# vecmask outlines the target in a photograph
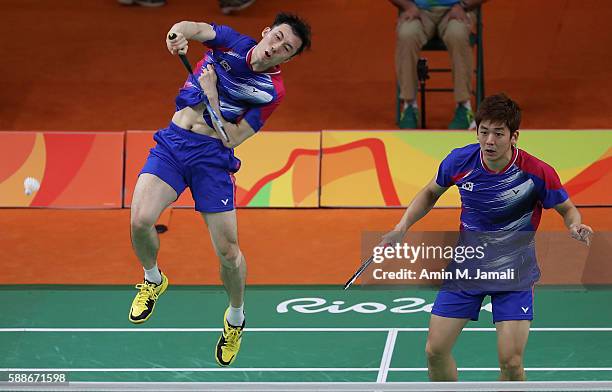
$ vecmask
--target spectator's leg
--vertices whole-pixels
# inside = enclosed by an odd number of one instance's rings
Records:
[[[396,63],[396,76],[399,84],[401,107],[401,113],[399,121],[399,127],[403,129],[412,129],[417,128],[418,120],[416,106],[417,78],[417,65],[420,49],[435,32],[435,28],[434,24],[429,16],[425,11],[421,10],[421,18],[408,21],[398,21],[397,30]]]
[[[456,19],[448,20],[448,17],[443,18],[438,27],[439,35],[443,40],[448,49],[451,60],[454,88],[454,95],[456,103],[462,103],[470,100],[471,96],[471,81],[473,70],[473,56],[470,44],[470,35],[475,19],[475,13],[469,12],[471,23],[467,24]]]
[[[425,11],[421,11],[421,19],[415,19],[408,21],[398,22],[397,29],[397,38],[395,62],[396,62],[396,74],[400,89],[400,98],[405,101],[411,102],[415,100],[416,96],[417,80],[417,74],[416,67],[419,56],[420,49],[434,33],[435,27],[433,23]]]

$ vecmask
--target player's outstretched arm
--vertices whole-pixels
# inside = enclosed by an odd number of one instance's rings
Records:
[[[562,203],[558,204],[554,208],[563,218],[566,226],[569,230],[571,237],[588,245],[590,245],[590,238],[593,233],[593,229],[581,222],[581,215],[569,198]]]
[[[202,22],[197,22],[183,21],[173,25],[166,35],[166,45],[171,54],[178,54],[176,53],[186,54],[188,49],[188,41],[193,40],[203,42],[212,40],[217,36],[213,28],[210,24]],[[173,33],[175,38],[171,39],[169,38]]]
[[[432,209],[439,198],[448,188],[439,186],[436,181],[436,178],[433,178],[413,199],[407,208],[402,218],[393,231],[388,233],[383,236],[382,244],[393,244],[401,242],[405,236],[409,228],[422,218]]]

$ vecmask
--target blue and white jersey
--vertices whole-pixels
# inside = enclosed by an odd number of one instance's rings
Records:
[[[544,162],[519,149],[514,149],[512,157],[508,165],[499,172],[493,172],[486,166],[479,144],[472,144],[454,150],[441,162],[435,182],[442,187],[449,187],[455,184],[459,189],[462,209],[460,219],[463,242],[471,242],[480,239],[484,235],[498,243],[496,248],[490,250],[489,267],[502,269],[512,266],[522,266],[525,279],[525,272],[533,282],[539,279],[540,272],[535,259],[535,245],[532,234],[537,230],[541,218],[542,208],[552,208],[568,199],[568,194],[562,186],[559,177],[553,168]]]
[[[460,195],[462,208],[461,219],[461,229],[475,231],[535,231],[539,225],[542,208],[550,208],[565,201],[569,197],[561,184],[559,177],[553,168],[544,162],[519,149],[514,149],[512,158],[506,167],[497,174],[487,168],[482,156],[479,144],[472,144],[454,150],[441,162],[436,179],[437,184],[443,187],[458,186]]]
[[[176,98],[176,111],[188,106],[194,106],[205,101],[205,95],[197,80],[208,64],[214,64],[218,79],[217,85],[222,116],[230,122],[237,123],[245,119],[256,132],[260,130],[267,119],[283,98],[285,93],[280,67],[278,66],[263,72],[254,72],[250,66],[251,54],[257,42],[252,38],[239,33],[227,26],[211,24],[216,34],[214,39],[202,43],[210,48],[194,69],[194,78],[189,77]],[[204,119],[209,126],[213,128],[209,114],[204,110]]]

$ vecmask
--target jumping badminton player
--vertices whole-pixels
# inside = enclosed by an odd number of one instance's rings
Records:
[[[410,227],[429,212],[439,198],[451,185],[459,187],[462,205],[460,234],[465,237],[473,233],[492,233],[509,239],[508,234],[519,236],[535,232],[539,224],[542,208],[554,208],[562,217],[572,237],[589,245],[592,228],[581,223],[581,216],[561,184],[558,175],[552,167],[516,147],[521,117],[521,111],[517,104],[504,94],[487,97],[480,105],[475,118],[477,129],[477,143],[453,150],[440,164],[437,175],[412,201],[394,231],[383,236],[382,244],[394,244],[402,241]],[[462,289],[460,285],[451,290],[442,286],[433,305],[426,346],[429,374],[431,381],[456,381],[458,376],[456,364],[451,351],[459,334],[469,320],[477,320],[484,296],[491,295],[493,318],[497,330],[499,364],[501,372],[500,381],[524,380],[523,356],[533,315],[533,284],[539,279],[540,273],[535,257],[533,242],[527,241],[523,247],[507,247],[496,261],[517,262],[522,275],[522,287],[504,291],[501,280],[496,281],[486,290]]]
[[[131,207],[131,236],[133,249],[144,269],[144,281],[136,286],[138,292],[130,307],[129,320],[134,323],[143,323],[151,316],[158,298],[168,287],[168,279],[158,268],[159,239],[154,225],[163,210],[176,200],[186,187],[190,187],[195,203],[195,209],[201,213],[208,227],[212,242],[220,263],[221,277],[229,297],[229,305],[223,319],[224,329],[216,346],[215,357],[220,366],[228,366],[234,361],[239,350],[245,321],[243,309],[246,271],[246,262],[238,244],[233,175],[240,167],[240,160],[234,156],[233,149],[260,130],[267,119],[283,98],[285,93],[279,64],[290,60],[310,46],[310,26],[296,15],[282,13],[277,15],[271,27],[266,27],[259,42],[226,26],[185,21],[175,24],[166,35],[166,46],[171,54],[186,53],[189,40],[202,42],[210,49],[197,65],[194,73],[199,85],[188,79],[176,98],[176,110],[168,127],[157,132],[154,137],[157,144],[152,150],[138,178]],[[229,140],[224,140],[213,125],[204,104],[206,98],[221,121]]]

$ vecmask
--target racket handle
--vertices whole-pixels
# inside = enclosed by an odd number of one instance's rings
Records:
[[[217,116],[208,102],[207,101],[206,106],[212,121],[217,124],[220,132],[225,141],[229,142],[229,138],[220,120]],[[184,66],[191,75],[193,75],[193,71],[190,63],[186,55],[179,52],[179,56]],[[177,35],[174,33],[170,33],[167,37],[171,40],[176,39]]]
[[[189,64],[188,66],[189,62],[187,60],[185,53],[180,51],[179,49],[178,53],[181,58],[181,59],[185,65],[185,67],[190,71],[188,72],[193,73]],[[171,33],[167,36],[169,40],[173,40],[177,38],[177,34],[175,33]]]

